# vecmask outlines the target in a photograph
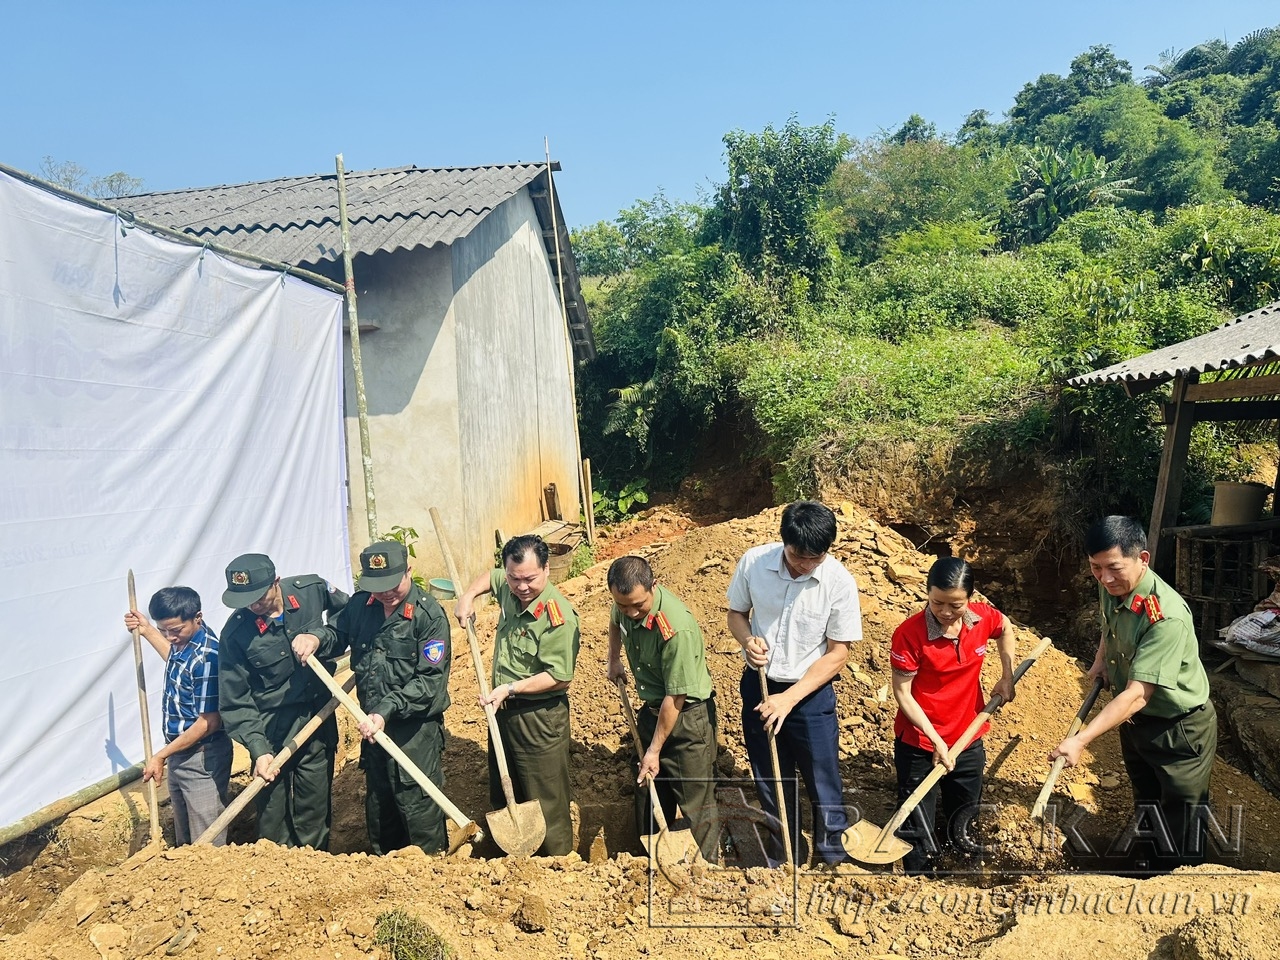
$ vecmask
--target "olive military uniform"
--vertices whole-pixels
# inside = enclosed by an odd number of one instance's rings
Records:
[[[263,755],[278,753],[331,696],[308,666],[300,665],[290,646],[298,634],[312,634],[321,640],[315,655],[330,674],[334,670],[333,658],[341,648],[335,629],[325,621],[334,618],[347,603],[347,595],[331,587],[321,576],[309,575],[279,579],[285,608],[280,619],[258,617],[245,607],[236,611],[225,625],[220,651],[220,711],[229,733],[249,751],[252,765]],[[320,851],[328,848],[331,817],[331,788],[338,735],[336,720],[331,716],[288,762],[274,781],[255,797],[259,836],[287,846],[309,846]]]
[[[1209,785],[1217,741],[1217,717],[1209,696],[1208,678],[1200,659],[1192,616],[1184,600],[1149,568],[1130,595],[1114,598],[1099,586],[1104,629],[1105,669],[1113,691],[1120,692],[1133,680],[1154,684],[1154,692],[1145,707],[1120,727],[1121,752],[1133,789],[1135,809],[1139,817],[1157,807],[1162,813],[1175,849],[1156,841],[1157,859],[1164,864],[1201,862],[1205,853],[1202,821],[1195,812],[1209,801]],[[1152,819],[1138,820],[1144,829],[1152,829]]]
[[[660,751],[660,775],[654,782],[667,822],[674,820],[676,803],[691,822],[695,837],[704,856],[713,862],[718,854],[718,822],[715,793],[715,771],[717,723],[713,688],[700,627],[683,603],[661,585],[655,585],[653,605],[643,621],[631,620],[614,604],[610,622],[616,625],[640,696],[646,705],[636,717],[641,739],[646,746],[652,742],[664,697],[685,695],[683,709]],[[636,789],[636,823],[642,834],[655,834],[648,789]]]
[[[389,615],[380,602],[367,592],[356,593],[336,622],[341,640],[349,641],[358,694],[365,712],[382,716],[386,733],[438,787],[445,784],[440,760],[444,742],[443,715],[450,703],[447,687],[451,663],[450,629],[439,603],[414,582],[403,602]],[[379,744],[362,742],[360,764],[366,776],[366,820],[372,851],[378,855],[413,844],[430,854],[447,848],[448,839],[444,814],[436,804]]]
[[[538,853],[549,856],[567,855],[573,848],[573,834],[570,813],[570,780],[568,763],[570,739],[567,692],[561,691],[507,697],[497,715],[497,724],[510,770],[516,801],[539,800],[546,823],[546,837]],[[512,593],[502,570],[493,570],[489,586],[501,609],[496,635],[492,683],[495,688],[546,672],[558,681],[571,681],[581,640],[577,614],[553,584],[549,584],[522,612],[520,602]],[[506,806],[495,756],[489,749],[489,778],[491,802],[496,809]]]

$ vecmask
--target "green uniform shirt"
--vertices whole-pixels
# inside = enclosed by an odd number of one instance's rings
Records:
[[[551,582],[521,613],[519,600],[512,594],[503,570],[495,569],[491,574],[490,587],[501,609],[496,635],[492,682],[494,688],[524,679],[546,671],[557,681],[566,682],[572,680],[580,643],[579,623],[577,613]],[[563,695],[561,691],[553,693],[520,694],[521,698],[536,699]],[[564,621],[557,625],[553,620]]]
[[[1192,616],[1184,600],[1149,568],[1132,593],[1124,597],[1114,598],[1099,584],[1100,605],[1105,629],[1104,651],[1106,671],[1113,691],[1118,694],[1133,680],[1151,683],[1156,687],[1149,702],[1140,714],[1156,717],[1174,717],[1205,704],[1209,694],[1208,678],[1201,661]]]
[[[612,607],[611,622],[619,627],[622,643],[641,699],[649,703],[659,702],[666,696],[686,695],[691,700],[708,700],[712,691],[712,681],[706,661],[703,637],[698,623],[681,601],[661,585],[655,585],[653,605],[647,617],[639,622],[624,616],[616,604]]]
[[[327,702],[331,694],[307,666],[301,666],[291,650],[292,640],[300,634],[313,634],[321,641],[315,654],[332,674],[332,659],[341,649],[335,628],[326,622],[326,615],[332,621],[348,602],[348,595],[330,586],[321,576],[310,575],[280,579],[284,610],[281,619],[259,617],[246,608],[235,611],[223,629],[219,650],[219,709],[228,733],[247,748],[253,761],[283,746],[269,742],[265,714],[284,709],[307,713]]]
[[[366,591],[356,593],[336,621],[341,642],[350,644],[352,669],[356,676],[359,698],[367,713],[380,715],[389,723],[395,720],[441,716],[450,704],[448,685],[451,662],[450,629],[443,608],[414,582],[404,600],[390,615],[386,615],[382,604]]]

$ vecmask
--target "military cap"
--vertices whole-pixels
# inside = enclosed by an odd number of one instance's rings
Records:
[[[358,585],[359,590],[376,593],[392,590],[399,586],[408,569],[408,555],[405,545],[397,541],[378,541],[365,548],[360,555],[361,575]]]
[[[276,580],[276,571],[273,563],[268,556],[261,554],[246,554],[237,557],[228,565],[225,571],[227,589],[222,596],[223,603],[234,610],[246,607],[262,598]]]

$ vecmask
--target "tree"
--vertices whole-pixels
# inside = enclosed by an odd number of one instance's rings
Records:
[[[43,179],[70,191],[87,195],[97,199],[111,199],[141,192],[144,181],[120,171],[103,176],[91,176],[86,168],[73,161],[58,161],[46,154],[41,163],[40,172]]]
[[[829,243],[821,231],[818,217],[821,192],[847,149],[847,140],[837,136],[832,122],[805,128],[792,116],[780,131],[769,125],[759,134],[735,130],[724,137],[728,162],[728,179],[719,189],[707,223],[708,238],[721,243],[726,250],[736,253],[750,270],[759,276],[783,281],[788,273],[797,274],[809,283],[811,296],[818,297],[831,261]]]
[[[1068,149],[1037,143],[1031,147],[1020,147],[1018,178],[1011,195],[1013,205],[1005,229],[1006,234],[1021,242],[1038,243],[1044,240],[1067,218],[1073,214],[1103,204],[1113,204],[1134,193],[1132,178],[1118,179],[1112,176],[1112,166],[1107,160],[1077,146]]]
[[[918,114],[913,113],[898,130],[887,138],[887,142],[900,145],[910,142],[917,142],[934,140],[938,139],[936,125],[927,121]]]
[[[1112,52],[1110,45],[1095,45],[1071,60],[1070,71],[1066,81],[1073,87],[1077,100],[1101,95],[1118,86],[1132,84],[1132,68],[1128,61],[1117,58]]]

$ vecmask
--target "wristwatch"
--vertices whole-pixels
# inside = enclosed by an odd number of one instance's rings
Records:
[[[513,698],[516,694],[514,684],[513,682],[507,684],[507,694],[508,698]]]

